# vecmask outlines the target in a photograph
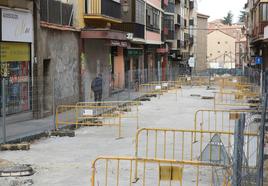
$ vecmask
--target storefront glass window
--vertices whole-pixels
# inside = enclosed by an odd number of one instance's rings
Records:
[[[0,58],[1,62],[1,70],[2,72],[4,67],[8,73],[7,76],[7,83],[5,88],[6,90],[6,104],[7,108],[6,110],[7,114],[13,114],[23,112],[30,110],[30,77],[30,45],[26,43],[0,43],[1,49],[1,54]],[[1,96],[1,103],[2,101],[2,94]],[[2,92],[2,86],[1,89]],[[1,105],[2,107],[2,102]]]

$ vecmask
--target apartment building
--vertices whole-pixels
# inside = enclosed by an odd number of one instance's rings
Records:
[[[244,34],[242,33],[243,25],[234,24],[232,25],[225,25],[220,21],[222,20],[214,20],[214,21],[208,23],[208,43],[207,58],[209,65],[210,68],[216,68],[229,69],[242,68],[242,53],[245,49],[243,43]]]
[[[249,67],[258,71],[266,70],[268,66],[267,59],[268,61],[267,39],[268,29],[267,31],[268,21],[268,1],[262,0],[248,0],[247,4],[245,6],[245,10],[246,8],[248,14],[247,15],[246,27],[247,39],[248,51],[247,49],[248,56],[247,56],[249,60],[248,67]]]

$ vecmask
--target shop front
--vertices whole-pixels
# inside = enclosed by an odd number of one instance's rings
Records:
[[[142,60],[143,52],[143,48],[139,48],[131,47],[125,50],[125,81],[126,87],[132,87],[134,83],[141,83],[145,81],[144,73],[143,68]]]
[[[33,35],[33,21],[31,12],[8,10],[10,9],[0,9],[1,15],[1,22],[0,59],[1,79],[5,77],[5,91],[6,111],[7,115],[20,113],[32,110],[31,109],[31,100],[32,94],[31,87],[31,58]],[[1,93],[3,88],[1,85]],[[3,100],[1,94],[1,102]]]
[[[158,62],[159,63],[158,66],[158,70],[160,74],[160,79],[161,81],[165,81],[168,80],[169,72],[168,56],[168,52],[169,52],[168,48],[157,48]]]

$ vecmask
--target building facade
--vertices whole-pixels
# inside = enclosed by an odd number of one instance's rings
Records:
[[[245,8],[247,12],[246,27],[247,41],[247,56],[248,62],[247,67],[253,72],[255,72],[250,76],[254,79],[259,83],[261,83],[261,76],[262,72],[266,70],[268,65],[267,60],[268,60],[267,39],[268,29],[267,31],[268,22],[268,18],[267,14],[268,8],[268,2],[264,0],[248,0],[248,1],[245,6]]]
[[[197,16],[197,28],[198,32],[197,37],[196,58],[196,65],[195,70],[198,72],[202,72],[207,70],[208,69],[207,58],[207,46],[208,30],[207,32],[208,26],[208,20],[209,16],[202,14],[198,13]]]
[[[239,57],[238,57],[240,54],[240,50],[244,46],[246,45],[242,45],[244,36],[242,32],[243,25],[236,24],[230,25],[226,25],[222,24],[221,20],[217,20],[210,22],[208,25],[208,50],[207,55],[208,63],[210,64],[209,68],[218,68],[229,69],[242,68],[242,66],[239,66],[240,61],[241,62]],[[239,47],[241,48],[239,49],[235,47]],[[243,52],[245,49],[244,47]],[[237,44],[240,43],[239,45]]]
[[[6,25],[1,27],[1,54],[1,69],[9,78],[8,84],[10,93],[7,102],[9,115],[27,113],[30,118],[41,118],[50,115],[54,112],[57,105],[64,104],[73,104],[79,101],[93,101],[93,95],[91,89],[91,82],[98,74],[102,74],[103,80],[103,98],[107,98],[113,94],[128,88],[133,88],[134,84],[160,80],[175,79],[175,75],[189,67],[188,59],[195,56],[196,33],[194,28],[197,23],[196,13],[197,3],[191,0],[170,0],[166,1],[156,0],[72,0],[36,0],[35,2],[27,0],[6,0],[0,2],[1,8],[1,25]],[[23,19],[26,25],[20,25]],[[14,34],[15,31],[21,32]],[[16,53],[21,55],[13,55]]]

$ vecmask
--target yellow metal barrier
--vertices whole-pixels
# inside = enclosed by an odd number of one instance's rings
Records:
[[[233,132],[234,130],[236,120],[238,120],[240,116],[240,114],[245,113],[247,121],[253,117],[252,115],[256,115],[260,112],[256,110],[250,110],[244,109],[246,110],[238,109],[240,110],[235,109],[231,110],[217,109],[202,109],[196,111],[194,117],[194,130],[214,131],[227,132]]]
[[[144,186],[179,185],[197,185],[195,186],[204,185],[213,185],[213,182],[215,182],[215,173],[216,169],[221,174],[216,177],[220,179],[221,184],[226,183],[226,180],[230,180],[231,173],[230,172],[230,167],[220,165],[197,161],[179,161],[175,160],[155,159],[150,159],[131,157],[113,157],[105,156],[103,157],[99,157],[93,161],[92,165],[91,182],[91,186],[99,186],[97,185],[106,186],[125,186],[140,185]],[[135,180],[135,175],[134,166],[137,162],[138,166],[138,176]]]
[[[242,106],[249,107],[255,107],[259,105],[258,103],[250,103],[251,100],[255,100],[259,99],[259,94],[255,93],[250,93],[252,92],[246,93],[238,92],[234,92],[230,91],[232,92],[220,92],[214,93],[214,108],[215,110],[217,105],[228,106],[233,106],[240,107],[238,106],[244,107]]]
[[[139,90],[140,94],[145,95],[150,95],[148,96],[154,95],[159,96],[164,94],[165,93],[171,94],[175,94],[177,101],[179,91],[181,91],[181,95],[182,93],[182,89],[180,83],[176,81],[161,81],[157,82],[153,82],[145,84],[143,84],[139,85]]]
[[[122,119],[126,118],[127,119],[135,119],[136,123],[136,127],[138,130],[139,126],[139,107],[141,104],[141,102],[139,101],[102,101],[104,102],[100,102],[101,106],[102,107],[97,108],[97,112],[103,117],[109,116],[111,113],[114,114],[120,114]],[[79,102],[75,105],[80,106],[94,106],[97,104],[94,102]]]
[[[166,91],[162,90],[162,88],[161,84],[157,83],[148,83],[144,84],[140,84],[139,87],[139,92],[143,95],[161,95]]]
[[[178,160],[182,161],[185,160],[205,160],[207,162],[228,165],[232,164],[230,158],[229,160],[229,155],[231,158],[233,147],[233,142],[234,132],[213,131],[187,130],[174,129],[156,128],[142,128],[136,132],[135,155],[137,157],[150,158],[154,158]],[[247,142],[247,146],[246,151],[248,152],[245,157],[250,159],[250,155],[257,148],[257,144],[258,136],[257,132],[253,133],[248,132],[244,134]],[[257,162],[252,160],[251,161],[251,165],[256,166]],[[207,153],[209,157],[202,157],[203,153]],[[218,146],[214,145],[218,143]]]
[[[134,102],[131,101],[127,102],[104,102],[94,103],[96,102],[79,103],[76,105],[61,105],[57,107],[56,112],[56,128],[58,129],[60,125],[76,125],[76,127],[81,126],[116,126],[118,129],[118,136],[120,139],[121,134],[123,119],[133,118],[136,122],[135,121],[137,130],[139,126],[139,112],[138,108],[139,102]],[[130,107],[135,106],[136,107],[135,112],[130,112]]]
[[[181,76],[183,77],[178,77],[177,80],[181,85],[188,86],[209,86],[214,84],[214,79],[212,77],[206,76]]]

